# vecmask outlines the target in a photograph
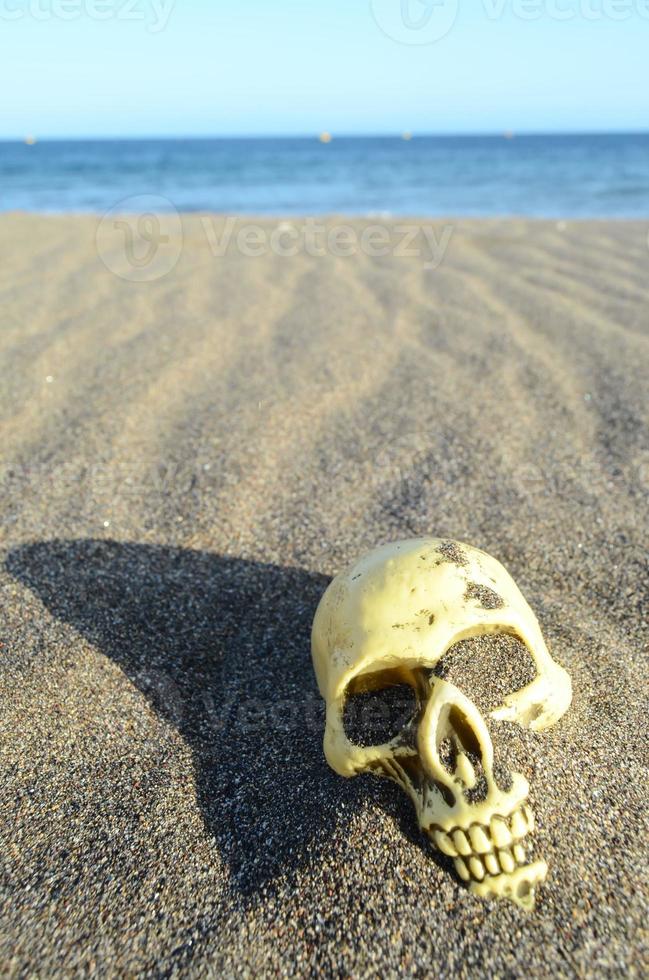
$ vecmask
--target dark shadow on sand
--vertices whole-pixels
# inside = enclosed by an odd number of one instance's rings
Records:
[[[214,837],[240,891],[249,895],[281,872],[289,872],[322,853],[340,817],[339,803],[344,800],[348,814],[371,789],[411,839],[423,845],[410,804],[396,788],[370,778],[344,781],[328,768],[322,750],[324,714],[310,662],[310,630],[314,612],[329,579],[318,574],[190,550],[98,540],[63,540],[36,543],[13,551],[6,562],[9,573],[35,593],[57,619],[69,624],[119,666],[163,718],[174,724],[194,754],[197,796],[207,830]],[[431,850],[431,857],[446,868],[446,861]]]

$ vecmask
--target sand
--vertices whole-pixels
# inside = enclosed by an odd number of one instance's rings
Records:
[[[438,253],[401,254],[402,232],[382,221],[391,244],[384,256],[357,245],[367,222],[353,222],[354,254],[317,254],[302,241],[290,257],[263,245],[256,257],[233,245],[217,255],[223,220],[185,216],[160,249],[160,278],[132,283],[110,270],[147,278],[150,268],[120,255],[119,233],[89,217],[3,216],[0,220],[1,499],[0,554],[0,827],[2,846],[0,961],[9,976],[283,976],[588,977],[641,976],[648,968],[647,799],[649,762],[647,665],[649,446],[649,252],[643,223],[487,221],[436,222]],[[308,655],[310,623],[321,592],[339,567],[380,542],[424,533],[468,541],[504,562],[536,611],[552,652],[573,676],[574,706],[553,731],[537,736],[504,726],[494,737],[529,780],[538,823],[534,849],[551,867],[533,913],[473,898],[421,838],[410,804],[396,786],[368,775],[347,781],[329,771],[321,751],[322,713]],[[458,683],[501,682],[513,641],[476,641],[459,656]],[[260,222],[262,240],[278,222]]]

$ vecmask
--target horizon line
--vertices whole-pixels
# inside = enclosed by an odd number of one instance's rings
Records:
[[[318,132],[273,134],[263,133],[231,134],[167,134],[121,135],[117,134],[40,136],[36,133],[27,133],[21,136],[0,136],[0,144],[23,144],[32,139],[36,143],[77,142],[97,142],[120,141],[126,142],[163,141],[173,142],[177,141],[294,140],[318,140],[324,131]],[[649,129],[561,130],[515,130],[509,129],[481,131],[443,131],[437,132],[410,130],[405,129],[371,133],[364,133],[327,131],[333,141],[340,139],[402,139],[405,133],[412,139],[485,138],[501,139],[508,137],[514,140],[518,137],[599,136],[621,135],[630,136],[649,136]]]

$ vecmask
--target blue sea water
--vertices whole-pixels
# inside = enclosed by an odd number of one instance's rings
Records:
[[[165,198],[159,205],[179,210],[281,215],[290,214],[498,215],[649,218],[649,134],[612,134],[608,135],[526,135],[508,139],[501,137],[417,137],[335,138],[327,145],[313,138],[51,141],[32,144],[0,142],[0,210],[51,212],[103,212],[121,202],[128,212],[128,197],[145,194]]]

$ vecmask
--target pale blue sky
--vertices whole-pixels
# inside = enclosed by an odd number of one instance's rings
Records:
[[[0,0],[0,138],[87,136],[309,134],[326,129],[336,133],[440,132],[644,130],[649,128],[649,0],[442,0],[438,3],[402,0],[85,0]]]

